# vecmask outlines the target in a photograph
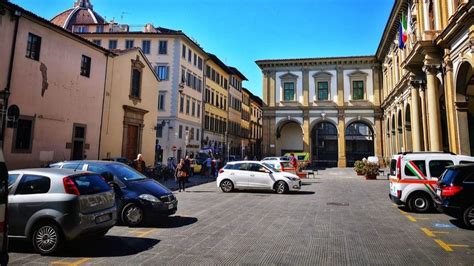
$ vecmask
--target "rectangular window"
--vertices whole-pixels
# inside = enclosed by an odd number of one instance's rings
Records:
[[[139,98],[140,96],[141,78],[141,72],[137,69],[133,69],[132,72],[132,79],[131,96],[134,97]]]
[[[161,65],[162,66],[157,66],[155,70],[160,80],[168,80],[169,76],[169,68],[170,67]]]
[[[210,66],[206,66],[206,75],[209,79],[211,76],[211,70]]]
[[[182,94],[180,97],[180,113],[183,113],[184,111],[184,97]]]
[[[196,140],[198,140],[199,142],[200,138],[200,129],[198,129],[200,128],[196,129]]]
[[[364,82],[362,81],[353,81],[353,100],[363,100],[364,98]]]
[[[318,100],[328,100],[328,82],[326,81],[324,82],[319,82],[317,83],[318,87]]]
[[[104,25],[97,25],[96,30],[97,33],[101,33],[104,32]]]
[[[159,95],[158,102],[158,110],[163,111],[165,110],[165,95],[164,93],[160,93]]]
[[[19,117],[17,124],[17,128],[14,129],[13,146],[12,153],[31,153],[32,149],[33,129],[33,118],[27,117]]]
[[[162,138],[163,136],[163,126],[160,124],[157,125],[156,137],[158,138]]]
[[[117,49],[117,40],[109,40],[109,46],[108,44],[109,50]]]
[[[197,66],[197,54],[194,54],[194,66]]]
[[[91,58],[87,56],[83,55],[82,56],[80,72],[80,75],[87,77],[91,76],[90,75],[91,63]]]
[[[295,99],[295,92],[294,83],[292,82],[285,82],[284,85],[284,101],[294,101]]]
[[[183,43],[182,48],[182,58],[184,58],[185,60],[186,56],[186,47]]]
[[[191,63],[192,59],[192,53],[191,49],[188,49],[188,62]]]
[[[454,164],[453,161],[449,160],[433,160],[429,162],[429,165],[430,177],[433,178],[437,177],[436,178],[440,177],[442,173],[447,169],[445,168]]]
[[[44,176],[32,175],[24,175],[20,181],[20,182],[16,191],[16,194],[28,195],[29,194],[41,194],[46,193],[50,190],[50,186],[51,182],[50,178]]]
[[[134,47],[134,40],[126,40],[125,43],[125,49],[130,49]]]
[[[426,176],[426,169],[425,160],[414,160],[410,162],[413,162],[423,174],[424,175]],[[406,164],[404,170],[406,176],[415,176],[415,172],[414,174]]]
[[[187,86],[191,86],[191,77],[192,77],[190,72],[187,72],[186,77],[186,84]]]
[[[167,54],[167,41],[159,41],[159,49],[158,53],[161,54]]]
[[[203,59],[200,57],[198,57],[198,67],[201,71],[203,68]]]
[[[182,125],[179,125],[178,137],[181,139],[182,137],[183,129]]]
[[[96,39],[92,41],[93,43],[99,46],[101,46],[101,40],[100,39]]]
[[[197,89],[200,93],[202,89],[202,80],[199,78],[198,77],[197,84],[198,82],[197,87]]]
[[[142,49],[144,54],[150,54],[151,42],[150,40],[143,40],[142,43]]]
[[[205,122],[204,127],[205,129],[209,129],[209,117],[207,113],[206,112],[205,118]]]
[[[186,114],[189,115],[190,111],[190,99],[188,96],[186,99]]]
[[[200,118],[201,110],[201,105],[199,102],[197,105],[197,117]]]
[[[27,46],[26,57],[38,61],[40,57],[41,43],[42,38],[38,36],[31,33],[28,34]]]
[[[183,68],[181,71],[181,83],[183,83],[183,85],[186,81],[186,70]]]
[[[194,116],[195,116],[196,112],[195,111],[196,103],[193,99],[191,110],[191,115]]]

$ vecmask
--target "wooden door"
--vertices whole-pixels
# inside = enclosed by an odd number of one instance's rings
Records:
[[[130,159],[131,160],[136,159],[138,152],[138,126],[132,125],[128,125],[127,130],[126,158]]]

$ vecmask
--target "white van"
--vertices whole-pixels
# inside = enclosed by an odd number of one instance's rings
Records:
[[[411,211],[418,212],[428,212],[434,205],[433,199],[435,198],[438,178],[445,170],[446,166],[471,163],[474,163],[474,157],[459,155],[453,153],[441,152],[406,152],[392,156],[390,164],[390,192],[389,196],[392,201],[399,205],[406,205]]]

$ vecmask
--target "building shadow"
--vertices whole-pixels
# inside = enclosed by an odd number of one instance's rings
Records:
[[[98,239],[88,240],[79,240],[71,242],[67,242],[65,246],[56,254],[53,256],[62,257],[117,257],[134,255],[150,249],[154,246],[158,244],[160,240],[148,238],[131,237],[123,236],[106,235],[106,236]],[[36,253],[30,241],[14,240],[10,240],[9,252],[22,253]]]
[[[177,215],[173,216],[159,218],[155,220],[147,221],[145,224],[133,227],[134,228],[177,228],[187,226],[195,223],[199,220],[198,219],[194,217],[189,217]],[[119,227],[123,227],[121,228],[128,227],[122,224],[121,224],[115,226]]]

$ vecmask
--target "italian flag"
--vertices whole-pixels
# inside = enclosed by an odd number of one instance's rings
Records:
[[[407,18],[405,13],[402,13],[399,29],[399,48],[404,49],[408,40],[408,25]]]

